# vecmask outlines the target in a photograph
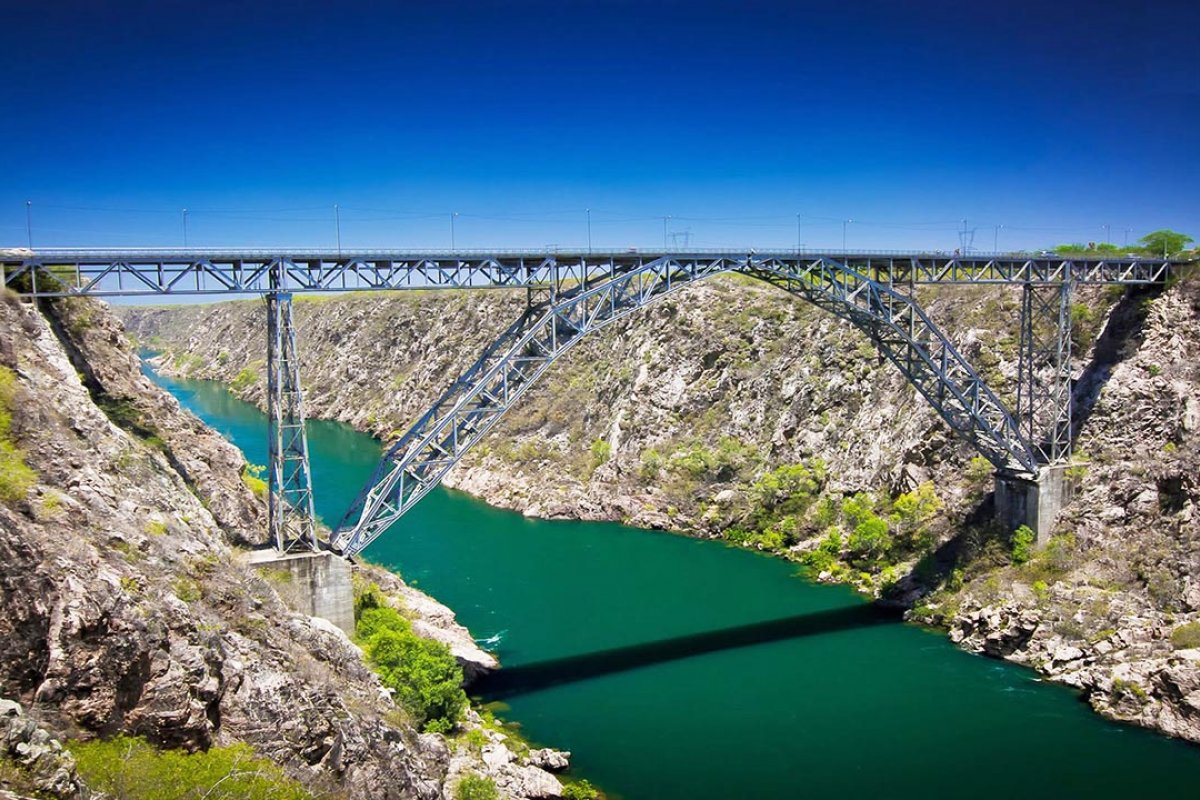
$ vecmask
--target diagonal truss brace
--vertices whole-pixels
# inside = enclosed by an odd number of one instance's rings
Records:
[[[586,280],[565,289],[556,278],[549,300],[531,307],[499,337],[412,428],[389,449],[375,473],[342,520],[332,542],[335,548],[350,556],[362,550],[431,490],[472,445],[476,444],[553,362],[584,336],[661,297],[711,275],[737,270],[759,278],[811,301],[859,327],[894,362],[951,427],[965,437],[996,466],[1036,471],[1036,457],[1009,411],[909,295],[869,278],[833,258],[819,257],[809,261],[749,256],[683,260],[666,257],[650,261],[589,287]]]
[[[312,485],[292,309],[291,293],[275,290],[265,295],[268,318],[268,422],[269,432],[268,521],[270,538],[280,552],[317,550]],[[273,275],[272,286],[277,287],[283,282]]]

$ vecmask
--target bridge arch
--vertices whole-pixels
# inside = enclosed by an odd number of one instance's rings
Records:
[[[356,555],[429,492],[553,363],[586,336],[656,300],[713,275],[736,271],[769,282],[846,320],[865,333],[950,426],[998,468],[1037,472],[1038,462],[1034,447],[1023,435],[1015,417],[910,295],[875,280],[830,256],[805,261],[753,255],[693,260],[664,257],[632,266],[589,286],[585,272],[577,283],[563,284],[556,279],[547,288],[530,290],[530,305],[389,450],[333,535],[333,546],[347,555]],[[546,299],[535,302],[537,292],[546,293]]]

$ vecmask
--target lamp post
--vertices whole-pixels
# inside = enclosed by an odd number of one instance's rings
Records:
[[[335,221],[336,235],[337,253],[340,258],[342,249],[340,230],[340,211],[339,206],[336,202],[333,207],[335,212]]]
[[[799,254],[802,248],[802,243],[801,214],[797,212],[796,216],[797,224],[797,253]]]
[[[994,240],[993,253],[999,252],[998,247],[998,236],[1001,229],[1005,227],[1002,223],[994,227]]]
[[[188,244],[188,209],[186,208],[181,209],[182,216],[183,244],[184,248],[187,248]]]
[[[847,219],[842,222],[843,231],[842,232],[842,248],[843,254],[846,250],[847,226],[855,221],[852,219]]]
[[[26,203],[27,215],[27,239],[28,247],[31,251],[33,249],[32,244],[31,211],[31,200],[27,199]]]
[[[1111,224],[1105,224],[1101,226],[1105,231],[1105,237],[1104,242],[1107,246],[1110,242],[1110,238]]]
[[[591,217],[591,210],[586,208],[587,224],[587,238],[588,254],[592,254],[592,240]]]
[[[450,217],[451,239],[451,247],[452,251],[456,250],[456,242],[455,221],[458,215],[458,212],[452,212]]]
[[[663,248],[665,254],[668,248],[668,223],[671,218],[670,214],[663,217]]]

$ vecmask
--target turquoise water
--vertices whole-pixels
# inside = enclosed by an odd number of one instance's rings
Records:
[[[504,716],[521,724],[530,739],[573,751],[575,769],[615,797],[630,800],[730,800],[734,798],[848,797],[1107,798],[1200,796],[1200,748],[1101,720],[1068,689],[1040,682],[1031,671],[963,653],[942,637],[876,613],[849,590],[807,583],[785,562],[710,542],[602,523],[531,520],[441,488],[429,496],[366,553],[453,607],[478,638],[489,640],[507,668],[480,690],[509,704]],[[312,422],[309,431],[318,514],[336,524],[381,454],[378,442],[337,423]],[[216,383],[154,378],[191,410],[242,448],[251,462],[266,463],[265,416]]]

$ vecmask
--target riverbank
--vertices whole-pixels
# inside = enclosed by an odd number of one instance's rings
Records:
[[[1195,653],[1171,637],[1199,616],[1196,421],[1200,382],[1193,354],[1199,349],[1197,284],[1181,283],[1160,297],[1081,292],[1077,317],[1082,415],[1076,500],[1063,516],[1054,546],[1019,564],[1009,533],[987,526],[990,474],[854,329],[766,288],[732,278],[711,280],[611,327],[568,354],[446,481],[500,506],[551,518],[609,519],[730,540],[812,563],[826,580],[842,580],[913,607],[913,617],[947,627],[964,647],[1024,663],[1082,690],[1094,708],[1107,715],[1200,742],[1200,683]],[[522,296],[438,293],[297,302],[309,410],[386,438],[402,431],[520,308]],[[224,381],[244,398],[261,404],[261,311],[255,303],[124,311],[131,332],[171,349],[168,371]],[[989,290],[931,292],[922,302],[1003,396],[1011,396],[1016,339],[1000,322],[1012,318],[1016,295]]]

